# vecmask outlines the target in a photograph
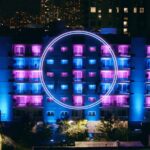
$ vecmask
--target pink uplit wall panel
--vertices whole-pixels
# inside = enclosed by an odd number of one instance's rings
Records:
[[[13,78],[28,78],[28,71],[24,70],[13,70]]]
[[[65,52],[68,51],[68,47],[62,46],[61,48],[61,52]]]
[[[73,74],[75,78],[79,78],[79,79],[84,77],[84,72],[81,70],[75,70],[74,69]]]
[[[147,45],[147,56],[150,56],[150,45]]]
[[[41,106],[42,104],[43,96],[37,95],[39,96],[33,95],[35,96],[31,95],[14,95],[13,98],[15,101],[17,107],[21,107],[32,106]]]
[[[118,45],[118,53],[121,55],[128,55],[129,47],[129,45],[123,44],[122,45]]]
[[[147,71],[146,75],[147,79],[150,79],[150,71]]]
[[[130,70],[118,70],[118,78],[129,78],[130,76]]]
[[[102,45],[101,48],[101,54],[104,56],[110,56],[111,54],[110,53],[110,49],[109,51],[110,47],[111,46],[106,45]]]
[[[83,104],[83,96],[73,96],[73,102],[75,106],[82,106]]]
[[[102,106],[123,106],[128,105],[128,98],[130,98],[126,95],[111,95],[107,96],[102,96]]]
[[[13,47],[14,52],[15,56],[24,56],[25,54],[25,45],[23,44],[15,44]]]
[[[146,102],[145,103],[146,107],[150,107],[150,97],[146,97]]]
[[[33,56],[41,56],[42,52],[42,46],[38,44],[33,44],[32,47],[32,52]]]
[[[114,71],[108,70],[101,70],[100,72],[100,76],[103,78],[108,78],[109,79],[114,78]]]
[[[100,76],[105,79],[106,78],[111,79],[109,78],[114,78],[114,71],[110,70],[101,70],[100,72]],[[130,70],[118,70],[118,75],[117,73],[118,78],[122,79],[123,78],[127,78],[127,80],[130,76]]]
[[[92,52],[96,52],[96,47],[92,46],[90,48],[89,46],[89,51]]]
[[[54,77],[54,72],[47,72],[47,76],[50,77]]]
[[[74,44],[73,47],[73,52],[75,56],[83,56],[84,46],[81,44]]]
[[[28,71],[29,78],[40,78],[40,71],[38,70],[30,70],[32,71]]]

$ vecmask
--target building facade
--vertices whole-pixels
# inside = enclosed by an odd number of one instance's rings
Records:
[[[81,106],[94,103],[99,98],[104,96],[103,100],[100,105],[84,110],[71,110],[58,105],[53,100],[53,98],[47,96],[44,91],[40,82],[39,75],[40,75],[39,68],[40,59],[44,48],[53,37],[49,36],[43,36],[41,42],[27,43],[26,41],[22,42],[18,41],[13,42],[13,37],[1,37],[0,48],[1,79],[0,88],[0,116],[1,121],[8,121],[19,120],[24,117],[36,121],[43,120],[48,123],[55,123],[59,120],[70,119],[86,119],[89,121],[97,121],[103,119],[108,119],[113,116],[126,121],[137,123],[146,122],[150,122],[150,114],[149,110],[150,106],[149,89],[149,57],[150,47],[146,39],[147,38],[129,38],[128,36],[108,35],[99,35],[106,39],[111,45],[116,55],[118,64],[118,77],[117,82],[113,90],[109,96],[105,96],[104,95],[109,88],[114,76],[114,72],[113,61],[110,55],[109,48],[105,45],[99,45],[90,39],[86,37],[68,39],[67,42],[61,42],[56,47],[49,49],[49,55],[46,59],[44,69],[47,86],[55,97],[65,104],[77,106]]]

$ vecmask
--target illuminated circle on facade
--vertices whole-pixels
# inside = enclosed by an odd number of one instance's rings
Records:
[[[70,31],[62,34],[53,39],[47,46],[44,51],[41,58],[40,65],[40,78],[42,86],[47,95],[51,98],[59,105],[66,108],[71,109],[77,110],[88,109],[97,105],[101,103],[104,97],[104,96],[108,96],[112,91],[115,85],[117,80],[118,68],[117,60],[115,55],[110,45],[103,39],[97,35],[93,33],[87,31],[77,30],[75,31]],[[47,54],[50,48],[51,48],[60,41],[60,40],[73,35],[81,35],[90,37],[95,39],[99,42],[109,47],[109,51],[112,57],[114,66],[114,76],[111,84],[108,90],[103,97],[102,97],[95,102],[91,104],[83,106],[72,106],[64,103],[59,100],[52,95],[52,94],[47,87],[45,81],[44,82],[43,67],[44,61]]]

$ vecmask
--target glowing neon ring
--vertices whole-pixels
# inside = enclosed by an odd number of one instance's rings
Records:
[[[45,49],[42,55],[40,62],[40,77],[41,83],[43,87],[43,88],[48,96],[52,98],[53,98],[54,102],[55,102],[59,105],[66,108],[70,109],[79,110],[84,109],[88,109],[97,105],[101,103],[101,102],[104,98],[104,96],[108,96],[112,91],[115,85],[117,80],[118,66],[117,62],[116,57],[111,47],[107,42],[97,35],[93,33],[87,31],[77,30],[75,31],[70,31],[62,34],[53,39],[48,45]],[[46,86],[46,85],[44,81],[43,74],[43,63],[47,53],[48,52],[50,47],[54,47],[52,46],[60,40],[66,37],[70,36],[72,35],[84,35],[89,36],[93,38],[94,38],[100,42],[104,45],[107,45],[109,48],[109,50],[111,54],[114,64],[114,77],[111,85],[109,89],[106,93],[105,95],[95,102],[89,105],[83,106],[72,106],[65,104],[54,97],[50,92]]]

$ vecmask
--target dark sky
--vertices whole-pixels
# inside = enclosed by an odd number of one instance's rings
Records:
[[[38,14],[40,9],[40,0],[0,0],[0,16],[12,16],[14,13],[15,12],[18,10],[19,10],[23,11],[28,12],[34,15]]]

